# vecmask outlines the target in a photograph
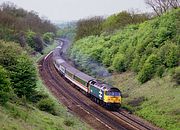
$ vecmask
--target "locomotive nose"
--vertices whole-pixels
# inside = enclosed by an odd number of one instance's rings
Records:
[[[113,99],[112,99],[114,103],[119,103],[121,101],[120,97],[113,97]]]
[[[108,100],[109,102],[114,103],[120,103],[121,102],[121,98],[119,97],[110,97]]]

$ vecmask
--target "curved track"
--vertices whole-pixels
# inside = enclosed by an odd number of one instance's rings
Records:
[[[108,111],[97,104],[93,102],[88,98],[76,89],[73,87],[75,86],[70,83],[68,83],[68,81],[59,75],[59,74],[56,70],[53,65],[52,58],[52,53],[49,53],[46,57],[39,62],[39,72],[44,82],[51,91],[57,98],[58,100],[68,107],[68,109],[77,115],[95,129],[100,130],[107,130],[111,129],[120,130],[155,130],[159,129],[155,127],[148,123],[138,119],[123,111],[115,112]]]

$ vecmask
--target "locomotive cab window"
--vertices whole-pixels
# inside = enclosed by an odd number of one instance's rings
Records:
[[[120,92],[115,92],[107,91],[106,94],[108,96],[120,96]]]

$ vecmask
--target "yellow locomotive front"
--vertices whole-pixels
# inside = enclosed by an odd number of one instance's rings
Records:
[[[119,89],[115,88],[111,88],[111,89],[105,91],[104,94],[104,102],[106,103],[106,107],[107,105],[108,107],[117,109],[118,108],[121,106],[121,93]]]

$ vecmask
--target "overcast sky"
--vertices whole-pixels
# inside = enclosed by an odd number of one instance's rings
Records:
[[[18,6],[30,11],[31,10],[38,12],[41,17],[44,16],[53,21],[62,21],[77,20],[81,18],[84,18],[93,16],[97,16],[101,15],[104,16],[119,12],[123,10],[126,10],[137,9],[142,12],[150,11],[151,9],[145,5],[145,4],[144,0],[8,0],[9,1],[14,3]],[[1,4],[7,0],[0,0],[0,4]]]

